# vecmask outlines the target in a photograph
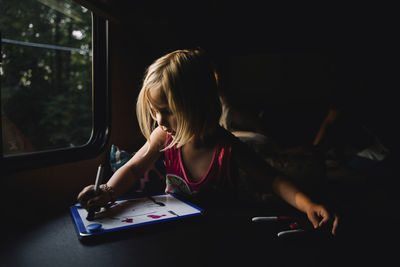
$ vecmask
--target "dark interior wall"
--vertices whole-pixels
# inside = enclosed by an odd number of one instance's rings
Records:
[[[143,57],[142,69],[158,57],[172,50],[200,46],[206,49],[216,61],[221,80],[221,86],[230,103],[241,112],[253,117],[262,112],[262,128],[284,146],[311,144],[322,121],[330,107],[342,109],[350,116],[371,126],[390,143],[394,142],[395,136],[391,136],[389,127],[381,122],[393,120],[396,112],[395,93],[395,75],[393,70],[396,65],[396,48],[392,31],[394,27],[393,20],[390,10],[383,7],[371,6],[321,7],[267,5],[251,1],[238,4],[225,1],[193,1],[189,4],[185,2],[140,1],[129,4],[120,2],[120,13],[121,23],[127,27],[126,38],[140,50]]]
[[[390,48],[361,46],[357,48],[350,46],[345,48],[322,47],[318,49],[308,49],[259,51],[235,54],[227,56],[224,77],[226,94],[235,108],[252,116],[262,113],[261,123],[265,132],[271,135],[284,146],[293,146],[307,144],[311,144],[322,121],[331,107],[337,109],[361,124],[365,124],[382,137],[389,146],[395,145],[395,137],[390,129],[398,110],[396,102],[396,85],[395,76],[392,72],[396,65],[393,52]]]
[[[261,127],[255,128],[272,137],[283,146],[291,146],[305,144],[311,144],[316,133],[327,112],[334,90],[332,73],[334,66],[330,61],[329,56],[318,50],[292,51],[275,51],[262,51],[232,55],[226,58],[225,79],[225,93],[231,104],[235,109],[250,117],[259,117],[259,123]],[[243,130],[253,130],[240,125],[239,120],[234,127]]]
[[[133,31],[130,26],[122,25],[110,24],[110,61],[111,97],[112,103],[111,118],[112,124],[111,131],[110,144],[114,144],[129,151],[135,151],[138,147],[139,143],[143,142],[137,122],[135,111],[136,99],[144,70],[144,55],[147,53],[139,48],[138,43],[139,35]]]

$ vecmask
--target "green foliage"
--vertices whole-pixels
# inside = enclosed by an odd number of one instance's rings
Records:
[[[91,71],[92,57],[89,53],[31,46],[2,42],[2,61],[4,73],[1,78],[1,90],[2,112],[29,140],[36,150],[40,150],[82,145],[86,143],[90,137],[92,126],[92,90]],[[71,1],[44,1],[26,0],[22,1],[8,0],[0,0],[0,29],[2,38],[36,44],[45,44],[85,50],[91,49],[91,13],[80,6]],[[79,18],[61,13],[40,2],[54,2],[58,8],[63,8],[73,14],[79,14]]]

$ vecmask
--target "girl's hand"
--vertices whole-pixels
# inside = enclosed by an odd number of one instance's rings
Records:
[[[335,215],[334,214],[334,218],[333,218],[324,206],[317,204],[311,204],[307,210],[306,211],[307,216],[311,223],[313,224],[314,228],[316,228],[320,227],[329,222],[333,221],[332,226],[332,235],[335,235],[338,225],[339,218]]]
[[[109,193],[101,186],[99,189],[99,194],[96,196],[94,196],[94,185],[90,185],[86,187],[78,194],[77,200],[81,205],[84,208],[89,211],[92,207],[95,211],[99,211],[101,207],[106,206],[106,204],[110,202],[111,201],[111,197]]]

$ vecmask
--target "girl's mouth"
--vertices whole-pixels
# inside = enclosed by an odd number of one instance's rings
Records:
[[[175,131],[172,130],[168,128],[164,127],[162,127],[162,130],[168,134],[171,135],[175,135]]]

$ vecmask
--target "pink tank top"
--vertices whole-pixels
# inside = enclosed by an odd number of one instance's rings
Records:
[[[201,180],[197,182],[191,182],[186,173],[182,159],[182,155],[181,148],[173,147],[165,151],[166,177],[166,187],[165,192],[170,193],[190,195],[194,195],[200,192],[215,192],[222,191],[232,186],[232,181],[230,173],[230,161],[232,148],[221,145],[219,145],[215,148],[212,160],[207,172]],[[167,136],[166,144],[169,145],[172,141],[172,136]]]

